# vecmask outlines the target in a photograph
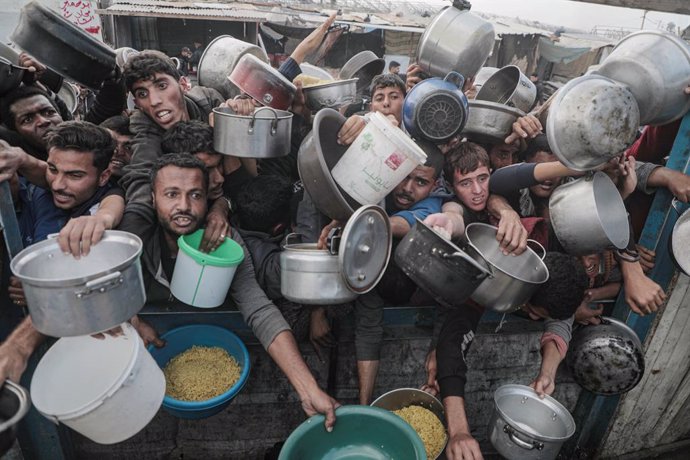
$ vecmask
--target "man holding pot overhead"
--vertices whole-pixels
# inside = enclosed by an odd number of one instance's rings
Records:
[[[160,157],[154,164],[151,173],[152,202],[156,216],[153,220],[134,214],[137,218],[122,223],[119,228],[136,234],[145,242],[141,258],[148,301],[171,301],[170,285],[173,275],[178,249],[178,238],[183,235],[189,235],[201,227],[207,217],[207,198],[209,183],[208,169],[200,160],[188,154],[169,154]],[[304,410],[309,416],[320,412],[326,416],[325,427],[330,431],[335,423],[335,408],[340,404],[321,390],[302,357],[290,328],[278,309],[266,296],[257,283],[251,258],[239,233],[232,228],[230,237],[242,247],[244,258],[237,268],[230,286],[229,296],[268,353],[282,370],[299,395]]]

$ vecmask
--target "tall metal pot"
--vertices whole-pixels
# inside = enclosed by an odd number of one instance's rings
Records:
[[[61,251],[56,240],[51,238],[33,245],[23,250],[12,259],[10,267],[15,276],[21,281],[34,327],[43,334],[55,337],[87,335],[110,329],[133,317],[144,305],[146,298],[139,257],[142,250],[142,241],[135,235],[124,231],[107,230],[98,244],[92,246],[89,254],[78,259]]]
[[[287,111],[279,110],[268,107],[260,107],[250,116],[236,114],[231,108],[224,107],[213,109],[214,117],[214,149],[218,152],[239,157],[254,158],[272,158],[285,156],[290,152],[292,123],[293,114]]]
[[[475,100],[482,100],[494,102],[516,108],[525,112],[529,112],[533,107],[536,101],[537,91],[536,87],[530,80],[516,65],[510,65],[502,68],[494,73],[483,83],[476,96]]]

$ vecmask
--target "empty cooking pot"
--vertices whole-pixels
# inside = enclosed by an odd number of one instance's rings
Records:
[[[214,149],[218,152],[239,157],[252,158],[273,158],[285,156],[290,152],[291,144],[292,120],[293,116],[291,112],[265,107],[257,108],[251,116],[237,114],[230,107],[214,108]]]
[[[228,78],[234,84],[244,92],[262,104],[280,110],[289,110],[296,92],[296,87],[279,72],[252,54],[247,53],[241,56]]]
[[[478,92],[483,85],[493,74],[500,69],[496,67],[485,66],[480,69],[477,73],[475,77],[474,83],[474,87]]]
[[[530,80],[516,65],[510,65],[502,68],[491,75],[482,85],[477,94],[475,99],[488,101],[502,104],[519,109],[525,112],[529,112],[535,104],[537,93],[536,87]]]
[[[505,105],[487,101],[480,101],[475,99],[468,102],[469,109],[466,122],[460,133],[469,140],[474,142],[494,144],[502,144],[507,136],[512,132],[512,126],[520,117],[525,116],[525,113],[517,109]]]
[[[365,50],[358,53],[348,60],[342,67],[339,73],[339,78],[345,80],[354,78],[358,78],[357,85],[357,95],[368,94],[370,85],[374,77],[382,73],[385,67],[385,60],[379,57],[370,50]]]
[[[313,85],[303,87],[303,92],[306,100],[306,104],[309,109],[315,112],[323,108],[330,108],[337,109],[354,102],[357,94],[357,78],[352,79],[329,81],[329,82]]]

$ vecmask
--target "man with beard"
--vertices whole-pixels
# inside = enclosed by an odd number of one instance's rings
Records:
[[[206,166],[198,159],[188,154],[177,154],[162,155],[154,164],[150,174],[152,199],[157,220],[150,222],[143,217],[122,224],[119,229],[138,234],[144,243],[141,259],[148,301],[172,301],[169,282],[172,278],[178,249],[177,242],[179,236],[192,233],[202,226],[206,217],[209,176]],[[251,258],[238,231],[232,230],[230,236],[242,246],[245,254],[244,260],[237,268],[230,287],[229,296],[268,353],[282,370],[299,395],[304,410],[307,415],[324,414],[326,427],[329,432],[335,423],[335,409],[339,404],[321,390],[302,357],[290,328],[278,309],[266,296],[257,283]]]

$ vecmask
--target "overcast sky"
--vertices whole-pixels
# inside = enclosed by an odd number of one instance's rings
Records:
[[[519,17],[567,27],[571,27],[589,31],[595,26],[615,26],[636,29],[641,27],[643,11],[634,9],[613,7],[569,0],[470,0],[474,11],[492,13],[510,17]],[[684,28],[690,25],[690,16],[664,13],[648,12],[644,28],[657,28],[660,21],[663,22],[664,28],[666,23],[673,22],[678,26]],[[650,0],[650,5],[654,2]]]

